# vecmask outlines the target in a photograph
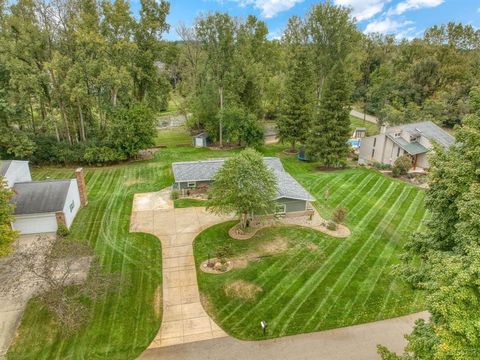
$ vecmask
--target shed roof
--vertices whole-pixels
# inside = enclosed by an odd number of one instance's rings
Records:
[[[12,201],[15,205],[14,215],[20,215],[46,213],[61,211],[64,207],[66,199],[71,182],[71,180],[52,180],[50,181],[37,181],[16,183],[13,188],[14,194]]]
[[[410,133],[415,134],[420,134],[430,140],[436,142],[444,147],[448,147],[455,142],[455,138],[437,125],[430,121],[425,121],[416,123],[400,125],[399,128]]]
[[[422,154],[420,153],[425,153],[429,150],[428,149],[424,147],[424,146],[417,142],[411,142],[411,143],[407,141],[401,137],[396,137],[389,135],[386,136],[389,138],[395,143],[410,154],[413,155]]]
[[[205,139],[208,137],[208,134],[204,132],[197,134],[192,137],[196,138],[200,138]]]
[[[12,162],[12,160],[3,160],[1,161],[0,162],[0,174],[1,176],[5,176]]]
[[[176,182],[203,181],[209,181],[213,180],[214,176],[223,165],[226,159],[216,159],[187,162],[177,162],[172,164],[173,173]],[[296,181],[289,173],[285,171],[279,158],[273,157],[265,157],[264,161],[268,168],[272,170],[277,180],[277,198],[289,198],[309,201],[313,201],[316,199]]]

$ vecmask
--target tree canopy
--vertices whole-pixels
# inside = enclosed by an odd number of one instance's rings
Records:
[[[241,218],[241,226],[245,228],[249,217],[260,214],[272,213],[274,206],[274,201],[276,194],[276,179],[272,171],[266,165],[261,154],[252,149],[246,149],[239,154],[225,161],[224,165],[220,169],[215,176],[213,184],[209,190],[209,197],[207,208],[216,213],[227,214],[234,213]]]

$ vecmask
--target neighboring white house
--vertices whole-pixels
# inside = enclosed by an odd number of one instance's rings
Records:
[[[85,206],[87,202],[85,183],[82,169],[76,169],[76,179],[60,180],[32,181],[28,163],[27,161],[21,161],[11,160],[0,162],[0,175],[4,177],[7,185],[13,190],[14,194],[12,202],[15,206],[14,213],[15,219],[12,223],[12,228],[19,231],[23,234],[42,233],[56,232],[60,223],[70,227],[81,206]]]
[[[455,142],[455,138],[442,129],[431,121],[394,126],[383,125],[378,135],[367,137],[362,139],[359,151],[359,163],[362,164],[372,161],[393,165],[396,159],[405,154],[411,157],[414,168],[429,168],[428,157],[428,153],[433,146],[433,142],[447,148]]]

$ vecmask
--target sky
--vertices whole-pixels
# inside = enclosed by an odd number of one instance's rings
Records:
[[[433,25],[446,23],[450,21],[459,22],[480,28],[480,0],[332,0],[335,4],[351,7],[353,16],[357,19],[358,26],[364,32],[378,32],[386,34],[393,34],[398,38],[412,38],[422,36],[425,29]],[[171,40],[179,39],[175,31],[175,26],[181,22],[190,25],[199,14],[216,11],[227,12],[234,16],[245,17],[251,14],[256,16],[267,23],[270,33],[269,38],[280,38],[289,17],[293,15],[304,16],[313,4],[320,2],[312,0],[170,0],[171,7],[168,22],[171,26],[171,30],[164,38]],[[132,11],[138,10],[139,0],[132,0]]]

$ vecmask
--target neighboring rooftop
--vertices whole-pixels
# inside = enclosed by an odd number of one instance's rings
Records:
[[[20,215],[57,212],[63,210],[68,191],[72,180],[53,180],[51,181],[36,181],[16,183],[13,188],[15,194],[12,201],[15,205],[14,215]]]
[[[172,164],[173,173],[176,182],[203,181],[211,181],[219,169],[223,166],[225,159],[213,159],[208,160],[185,162],[177,162]],[[316,199],[298,183],[290,174],[285,171],[279,158],[273,157],[265,157],[264,160],[265,164],[272,170],[276,177],[277,181],[277,199],[283,197],[309,201],[313,201]]]
[[[0,163],[0,176],[5,176],[12,162],[12,160],[1,160]]]
[[[455,138],[437,125],[430,121],[426,121],[415,123],[401,125],[397,127],[412,134],[419,133],[430,141],[434,141],[446,148],[450,146],[455,142]]]

